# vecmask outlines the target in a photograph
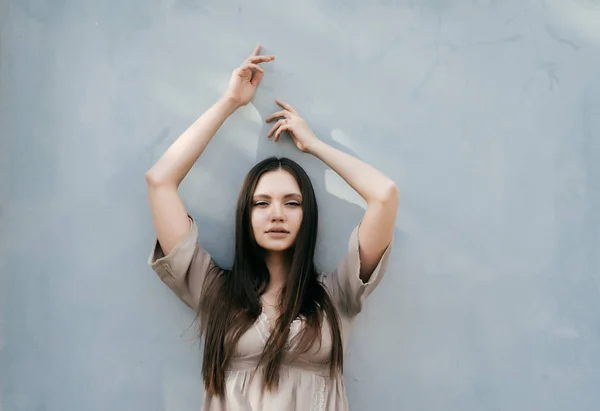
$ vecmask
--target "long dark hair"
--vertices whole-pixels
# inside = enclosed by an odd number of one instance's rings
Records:
[[[260,297],[265,291],[270,279],[263,250],[256,242],[251,225],[252,198],[259,180],[264,173],[281,169],[290,173],[296,180],[301,190],[303,217],[295,243],[291,250],[291,268],[281,293],[280,304],[282,311],[265,346],[260,361],[264,366],[265,388],[270,390],[278,386],[279,373],[292,321],[299,316],[304,317],[304,326],[294,346],[295,353],[307,352],[316,341],[321,342],[321,327],[325,316],[330,324],[332,344],[330,359],[331,375],[341,374],[343,367],[343,353],[340,324],[338,314],[327,292],[319,281],[314,259],[318,225],[318,210],[312,183],[302,167],[290,159],[271,157],[256,164],[247,174],[241,188],[237,205],[235,231],[235,253],[232,268],[210,278],[203,290],[199,310],[200,334],[204,339],[202,374],[207,394],[223,395],[225,386],[225,371],[239,338],[255,323],[262,310]]]

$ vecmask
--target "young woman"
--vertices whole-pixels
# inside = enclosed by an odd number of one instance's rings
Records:
[[[260,55],[258,46],[246,61],[233,72],[227,92],[183,133],[146,174],[150,205],[157,237],[149,262],[160,278],[183,301],[197,312],[204,345],[202,370],[205,392],[203,410],[274,410],[348,410],[343,374],[343,356],[353,318],[361,311],[363,302],[380,281],[388,265],[399,196],[395,183],[371,166],[320,141],[295,109],[287,103],[277,100],[282,109],[269,116],[266,121],[275,122],[267,136],[277,141],[286,130],[299,150],[317,157],[337,173],[363,197],[369,207],[350,235],[347,251],[334,272],[327,275],[317,272],[313,262],[317,233],[318,216],[315,195],[309,177],[297,163],[285,158],[267,158],[252,168],[242,184],[236,211],[235,255],[231,270],[219,267],[198,241],[198,227],[194,218],[187,213],[178,194],[178,186],[228,116],[251,100],[264,72],[258,64],[270,62],[275,57]]]

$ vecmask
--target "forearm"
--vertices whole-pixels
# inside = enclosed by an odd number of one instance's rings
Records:
[[[146,179],[149,184],[161,185],[168,184],[178,186],[202,153],[212,138],[224,122],[238,107],[238,105],[225,97],[220,99],[197,119],[193,124],[189,126],[152,167],[151,169],[146,172]]]
[[[387,202],[397,202],[398,192],[397,186],[392,180],[370,165],[350,155],[332,147],[321,141],[317,141],[308,151],[325,163],[339,175],[369,204]]]

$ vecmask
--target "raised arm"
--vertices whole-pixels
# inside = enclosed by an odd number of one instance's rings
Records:
[[[302,151],[312,154],[324,162],[347,182],[367,203],[367,209],[359,226],[358,235],[360,262],[360,277],[363,282],[368,282],[372,274],[392,240],[399,201],[399,191],[395,183],[389,178],[368,164],[352,156],[334,148],[319,140],[292,106],[284,102],[276,100],[284,110],[275,113],[267,118],[267,122],[279,117],[280,119],[269,132],[269,137],[274,136],[275,141],[279,139],[281,133],[287,130],[298,148]]]
[[[399,201],[399,192],[395,183],[370,165],[320,141],[312,147],[310,152],[324,162],[347,182],[367,203],[367,209],[363,217],[358,230],[360,261],[360,277],[363,282],[368,282],[371,274],[381,259],[384,252],[392,240]]]
[[[179,185],[226,119],[238,108],[248,103],[252,98],[263,74],[263,70],[257,64],[273,60],[273,56],[260,56],[260,44],[253,52],[232,74],[227,92],[211,107],[194,122],[169,148],[145,175],[148,187],[149,199],[152,216],[158,240],[164,253],[168,255],[176,245],[190,230],[190,221],[178,193]]]

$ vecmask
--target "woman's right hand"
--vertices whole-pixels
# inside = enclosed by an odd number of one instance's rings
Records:
[[[226,92],[226,98],[233,102],[239,106],[245,106],[253,97],[257,87],[262,78],[264,73],[263,69],[257,63],[268,62],[274,60],[275,56],[267,56],[259,55],[262,45],[258,45],[251,54],[239,67],[234,70],[230,79],[228,88]]]

